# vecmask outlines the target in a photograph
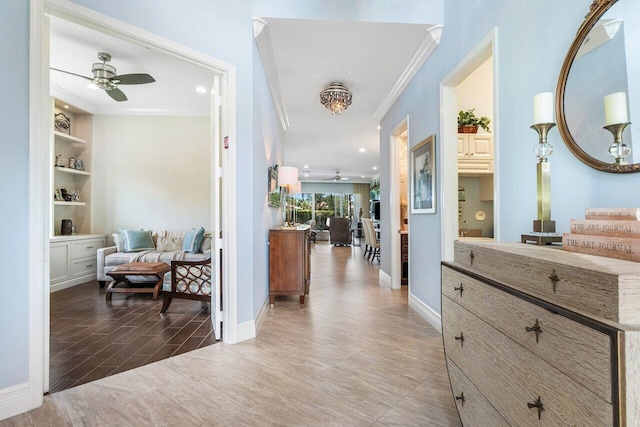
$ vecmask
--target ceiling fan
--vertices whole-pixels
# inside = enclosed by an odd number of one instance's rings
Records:
[[[323,180],[335,181],[347,180],[351,179],[347,177],[342,177],[338,174],[341,172],[337,171],[336,172],[336,176],[335,176],[331,178],[327,178]]]
[[[120,102],[127,101],[127,97],[118,87],[118,85],[130,85],[145,84],[155,82],[154,78],[148,74],[131,74],[117,75],[115,67],[107,64],[111,59],[111,55],[104,52],[99,52],[97,56],[103,63],[94,63],[92,67],[93,78],[81,75],[67,71],[51,67],[51,69],[57,71],[83,78],[90,81],[99,88],[105,90],[108,95],[116,101]]]

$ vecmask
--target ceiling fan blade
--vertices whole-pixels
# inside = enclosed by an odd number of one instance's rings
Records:
[[[121,90],[116,88],[117,89],[105,90],[105,91],[108,95],[116,101],[120,102],[127,101],[127,97],[126,96]]]
[[[116,76],[110,79],[115,83],[125,85],[130,85],[145,84],[155,82],[154,78],[148,74],[127,74]]]
[[[83,78],[90,81],[93,81],[93,78],[88,77],[70,72],[63,70],[51,67],[50,68],[50,69],[56,71],[79,77]]]

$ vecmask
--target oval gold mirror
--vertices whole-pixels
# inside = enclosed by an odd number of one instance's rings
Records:
[[[636,0],[594,0],[568,52],[562,67],[556,92],[556,101],[558,128],[562,138],[573,154],[584,163],[598,170],[614,173],[640,172],[640,55],[636,54],[640,39],[640,3]],[[612,107],[607,109],[607,122],[617,124],[618,136],[618,144],[614,143],[614,125],[605,130],[605,96],[615,94],[618,102],[613,106],[627,113],[628,126],[619,125],[624,119],[615,120],[616,112]],[[633,136],[639,143],[633,144]],[[626,149],[632,150],[627,154]]]

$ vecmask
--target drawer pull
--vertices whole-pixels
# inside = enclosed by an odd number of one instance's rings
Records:
[[[462,297],[463,290],[464,290],[462,282],[459,287],[454,287],[454,291],[460,291],[460,297]]]
[[[551,281],[553,289],[553,292],[556,293],[556,288],[557,282],[561,281],[560,280],[556,273],[555,269],[553,269],[552,272],[552,274],[548,277]]]
[[[541,401],[541,399],[539,395],[535,402],[533,403],[527,403],[528,409],[537,408],[538,415],[539,421],[541,418],[541,413],[545,410]]]
[[[470,264],[473,265],[473,261],[475,257],[474,252],[473,254],[473,250],[471,250],[470,253]]]
[[[91,246],[87,246],[89,247],[86,247],[86,249],[92,249],[95,247]]]
[[[464,405],[465,400],[464,393],[463,391],[460,395],[461,396],[455,396],[455,399],[460,401],[461,402],[461,406],[465,406]]]
[[[93,267],[93,264],[89,264],[91,265],[86,265],[85,268],[88,268]]]
[[[536,343],[540,342],[539,341],[539,334],[543,332],[540,326],[539,321],[537,318],[536,321],[533,327],[526,327],[526,332],[535,332],[536,338]]]
[[[455,340],[460,340],[461,344],[461,347],[463,347],[464,340],[464,336],[462,331],[460,335],[461,336],[454,336]]]

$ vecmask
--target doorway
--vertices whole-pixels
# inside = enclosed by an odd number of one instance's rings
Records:
[[[402,289],[402,285],[406,283],[408,292],[410,294],[409,261],[410,256],[408,239],[409,225],[408,202],[409,198],[408,185],[408,158],[407,154],[409,141],[409,118],[407,115],[393,130],[390,134],[390,199],[391,207],[390,211],[391,245],[391,289]]]
[[[492,129],[492,152],[493,182],[499,183],[499,149],[498,58],[497,54],[498,38],[498,31],[495,27],[478,44],[440,83],[441,116],[440,130],[442,141],[442,175],[441,198],[442,202],[441,233],[442,240],[441,257],[442,261],[452,261],[454,253],[454,241],[459,238],[459,231],[462,219],[459,215],[459,200],[462,196],[458,190],[462,191],[459,185],[458,172],[459,154],[465,155],[467,151],[459,152],[457,121],[459,111],[457,87],[486,61],[490,59],[493,87],[490,96],[492,100],[493,125]],[[499,185],[494,185],[492,190],[493,194],[493,239],[500,240],[500,210]],[[475,218],[476,212],[483,209],[478,209],[470,214]],[[483,217],[482,213],[478,212],[478,218]]]
[[[30,169],[31,190],[30,199],[30,228],[32,233],[30,294],[32,303],[30,313],[30,371],[29,384],[31,407],[41,406],[43,392],[48,392],[49,364],[49,239],[51,235],[51,178],[49,172],[52,155],[49,143],[51,132],[50,126],[52,114],[49,81],[49,16],[55,16],[134,43],[195,63],[212,70],[216,76],[210,105],[211,183],[211,219],[213,239],[212,253],[216,255],[214,265],[214,288],[223,295],[224,301],[219,296],[211,308],[213,327],[219,331],[220,320],[225,319],[223,324],[225,339],[235,343],[237,283],[233,257],[228,255],[236,252],[234,223],[235,213],[235,151],[233,147],[227,149],[222,139],[235,137],[235,67],[128,25],[71,3],[62,5],[46,0],[35,0],[32,4],[31,53],[31,77],[30,108],[31,112]],[[224,312],[220,311],[224,307],[229,308]]]

